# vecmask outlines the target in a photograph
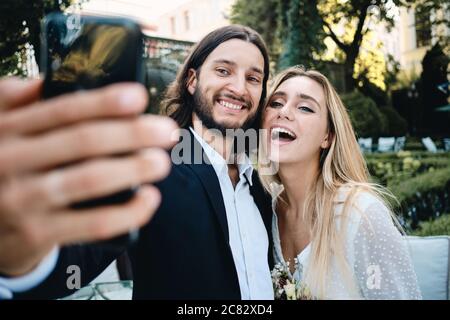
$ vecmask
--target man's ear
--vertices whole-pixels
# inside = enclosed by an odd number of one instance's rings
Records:
[[[330,131],[328,131],[328,132],[324,138],[323,143],[322,141],[321,147],[322,149],[326,149],[330,148],[332,142],[334,138],[334,133],[333,133]]]
[[[189,92],[193,95],[195,91],[197,83],[197,78],[196,71],[192,68],[188,70],[188,75],[187,88]]]

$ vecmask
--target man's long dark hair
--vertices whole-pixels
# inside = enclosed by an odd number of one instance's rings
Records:
[[[214,49],[224,42],[233,39],[238,39],[252,43],[259,49],[264,59],[264,76],[262,84],[262,93],[256,117],[252,127],[258,128],[261,121],[261,115],[264,102],[266,95],[266,88],[269,75],[269,60],[266,46],[260,35],[251,28],[239,25],[230,25],[215,30],[208,34],[199,42],[195,46],[179,71],[176,78],[169,87],[162,102],[161,107],[162,112],[175,120],[181,128],[186,128],[192,125],[193,101],[193,97],[188,91],[187,86],[189,71],[192,67],[198,73],[205,60]]]

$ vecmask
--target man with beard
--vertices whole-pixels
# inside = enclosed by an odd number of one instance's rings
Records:
[[[133,299],[274,299],[270,274],[271,256],[271,205],[245,152],[240,154],[232,153],[234,139],[225,135],[228,129],[249,129],[258,125],[266,93],[269,65],[267,50],[260,36],[253,30],[243,26],[233,25],[218,29],[210,33],[197,44],[185,62],[167,93],[163,107],[185,132],[179,154],[172,153],[173,168],[168,177],[157,185],[162,195],[162,203],[151,222],[142,229],[137,244],[128,249],[134,278]],[[19,298],[56,297],[70,293],[66,286],[67,268],[72,265],[80,266],[83,284],[88,283],[106,267],[122,251],[118,250],[109,251],[99,250],[92,245],[61,248],[56,267],[49,277],[39,286],[18,296]],[[197,156],[195,150],[200,150],[201,162]],[[177,162],[176,156],[181,156],[184,161]]]

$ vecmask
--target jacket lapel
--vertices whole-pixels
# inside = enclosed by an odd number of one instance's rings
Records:
[[[186,141],[184,146],[189,148],[188,143],[190,144],[190,163],[186,165],[197,175],[203,186],[213,208],[224,236],[228,244],[229,242],[229,233],[223,197],[218,178],[212,165],[203,160],[207,158],[197,140],[190,131],[190,143]]]

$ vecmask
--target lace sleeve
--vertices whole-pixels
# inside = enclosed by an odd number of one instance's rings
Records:
[[[366,299],[422,299],[418,285],[417,278],[412,263],[407,243],[395,226],[390,216],[387,208],[381,202],[377,201],[370,204],[365,210],[359,225],[353,242],[354,250],[354,268],[356,277],[362,296]]]

